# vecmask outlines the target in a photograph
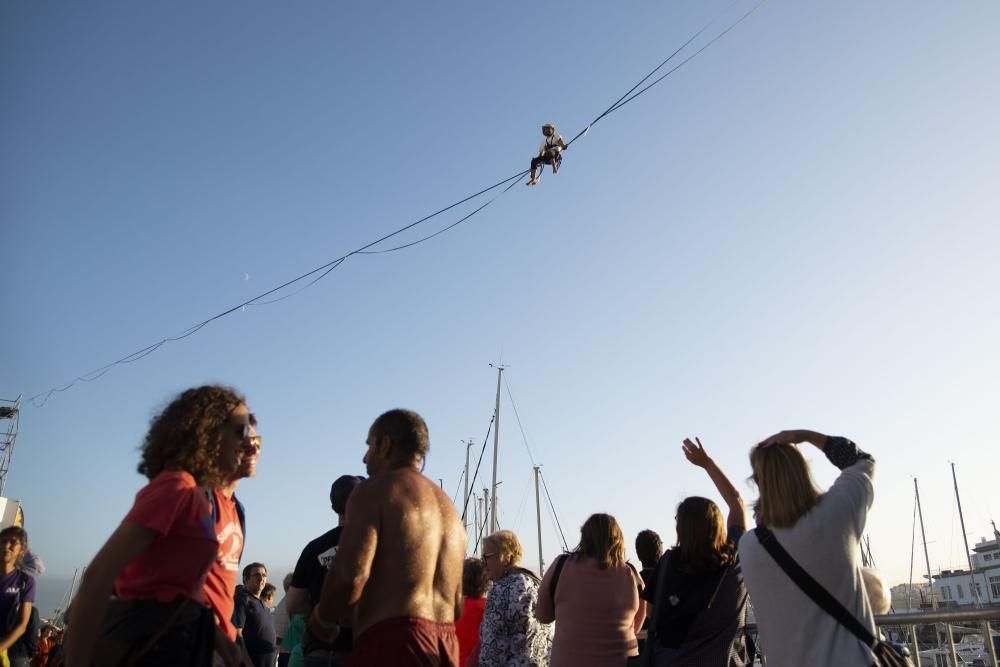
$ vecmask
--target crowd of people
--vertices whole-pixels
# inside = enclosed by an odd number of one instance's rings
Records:
[[[237,586],[245,536],[253,527],[235,493],[240,480],[254,476],[263,443],[245,398],[230,387],[210,385],[185,390],[151,421],[137,469],[150,480],[87,568],[68,616],[63,664],[72,667],[132,665],[215,667],[383,666],[538,667],[650,665],[744,667],[765,656],[768,667],[803,665],[873,665],[883,657],[869,597],[876,588],[858,563],[859,543],[873,496],[874,460],[849,440],[808,431],[782,431],[751,448],[750,467],[759,496],[752,506],[756,527],[749,530],[743,498],[698,439],[683,441],[681,454],[704,471],[725,503],[725,511],[706,497],[687,497],[676,507],[676,543],[665,551],[657,532],[645,529],[634,539],[642,570],[625,560],[626,537],[614,516],[596,512],[582,524],[578,546],[538,574],[522,566],[523,548],[516,534],[504,529],[484,537],[480,557],[467,558],[466,531],[450,498],[420,471],[430,448],[427,425],[416,412],[396,409],[378,416],[369,428],[363,460],[367,476],[340,475],[329,491],[336,524],[302,547],[295,569],[283,580],[284,597],[273,610],[276,592],[264,563],[247,563]],[[29,666],[12,648],[29,625],[35,583],[17,568],[28,537],[21,528],[0,531],[3,571],[0,587],[0,617],[9,621],[0,644],[7,665]],[[842,473],[825,493],[815,485],[799,444],[815,445]],[[856,620],[846,624],[804,581],[808,578]],[[753,602],[758,633],[747,632],[748,600]]]

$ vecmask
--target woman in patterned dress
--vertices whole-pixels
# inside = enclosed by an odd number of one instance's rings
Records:
[[[483,557],[487,574],[494,583],[488,595],[486,606],[480,628],[479,667],[548,667],[552,643],[552,628],[538,622],[535,617],[540,579],[535,574],[519,565],[523,551],[517,536],[512,531],[502,530],[485,538]]]

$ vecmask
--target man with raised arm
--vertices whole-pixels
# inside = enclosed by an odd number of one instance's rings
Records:
[[[421,466],[429,449],[428,429],[423,419],[413,411],[396,409],[379,416],[369,430],[364,460],[370,479],[357,486],[350,497],[338,550],[325,579],[320,599],[310,615],[309,628],[315,635],[333,640],[339,623],[350,622],[354,631],[354,645],[348,666],[387,665],[402,667],[413,665],[458,666],[459,647],[453,624],[462,610],[461,574],[465,552],[465,532],[453,503],[436,484],[421,474]]]

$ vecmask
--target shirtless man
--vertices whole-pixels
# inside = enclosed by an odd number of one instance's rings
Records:
[[[413,411],[393,410],[378,417],[369,430],[364,460],[370,479],[357,486],[349,499],[339,548],[325,579],[320,600],[308,620],[313,634],[331,640],[338,632],[337,623],[348,621],[353,610],[354,645],[348,666],[458,666],[459,648],[453,625],[462,609],[461,577],[466,544],[465,531],[453,504],[441,489],[419,471],[429,449],[428,429],[423,419]]]

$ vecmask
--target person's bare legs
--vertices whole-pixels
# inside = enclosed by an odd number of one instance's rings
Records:
[[[531,167],[530,178],[526,185],[531,186],[536,185],[538,181],[537,178],[537,167]]]

